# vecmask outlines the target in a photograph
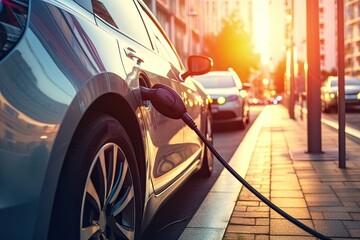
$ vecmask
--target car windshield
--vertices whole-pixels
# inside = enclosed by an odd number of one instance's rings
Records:
[[[345,81],[345,85],[359,85],[360,87],[360,79],[356,78],[346,78]],[[336,79],[331,82],[331,87],[338,86],[338,79]]]
[[[206,88],[223,88],[236,87],[235,83],[231,75],[201,75],[203,76],[199,76],[193,77],[197,80]]]

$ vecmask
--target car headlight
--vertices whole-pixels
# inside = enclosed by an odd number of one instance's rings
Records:
[[[224,104],[226,102],[226,98],[224,97],[220,97],[217,99],[217,103],[220,105]]]
[[[248,97],[248,92],[245,90],[240,90],[240,95],[243,99],[244,98]]]
[[[0,0],[0,60],[5,57],[8,52],[14,47],[19,40],[25,29],[27,19],[28,15],[28,0],[8,0],[6,1]]]
[[[357,95],[357,99],[360,100],[360,91]]]
[[[332,93],[325,93],[324,95],[324,99],[327,100],[334,99],[336,96],[336,94]]]

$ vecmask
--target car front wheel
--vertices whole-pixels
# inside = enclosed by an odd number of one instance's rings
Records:
[[[207,146],[204,146],[203,160],[201,168],[199,171],[199,176],[202,177],[210,177],[212,173],[213,169],[214,158],[213,154]],[[213,139],[212,120],[210,112],[207,117],[206,126],[206,130],[205,135],[207,140],[213,145]]]
[[[91,114],[86,122],[82,122],[72,142],[63,167],[56,195],[49,234],[49,239],[100,239],[137,239],[139,234],[141,210],[139,175],[136,164],[134,151],[127,133],[117,120],[107,115]]]

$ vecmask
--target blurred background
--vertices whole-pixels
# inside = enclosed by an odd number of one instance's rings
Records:
[[[290,94],[290,79],[293,71],[293,93],[297,100],[306,90],[307,62],[306,54],[307,50],[306,31],[306,0],[145,0],[145,2],[159,20],[165,30],[178,50],[180,56],[185,62],[187,56],[191,54],[203,54],[214,58],[214,70],[225,70],[230,67],[235,70],[243,82],[250,86],[249,95],[251,104],[277,103],[282,100],[286,101]],[[320,58],[321,83],[325,81],[328,76],[337,74],[337,69],[336,0],[319,0]],[[345,75],[360,76],[360,0],[352,0],[344,2],[345,24]]]

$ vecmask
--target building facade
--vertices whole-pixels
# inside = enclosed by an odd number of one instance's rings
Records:
[[[184,62],[189,54],[200,54],[203,52],[204,42],[204,37],[207,35],[215,35],[221,31],[222,27],[222,20],[228,17],[234,12],[244,23],[246,30],[250,32],[252,28],[252,0],[144,0],[144,1],[157,18],[164,29],[177,49],[180,56]]]
[[[345,33],[344,37],[345,39],[345,75],[350,75],[360,77],[360,0],[345,0]]]
[[[319,0],[319,21],[320,27],[319,25],[320,39],[320,64],[321,70],[328,71],[332,71],[333,69],[337,69],[337,31],[336,33],[337,25],[336,4],[337,0]]]

